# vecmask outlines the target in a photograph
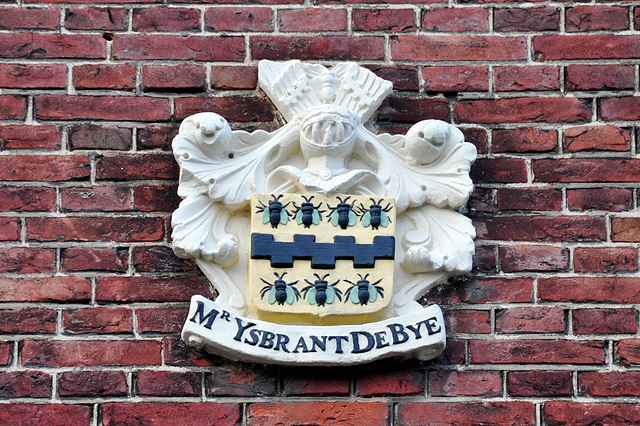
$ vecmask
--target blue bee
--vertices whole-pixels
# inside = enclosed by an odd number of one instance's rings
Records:
[[[311,196],[309,197],[303,196],[305,201],[299,207],[293,202],[294,207],[297,209],[294,213],[295,214],[296,222],[299,224],[303,224],[305,228],[310,228],[311,224],[318,225],[322,219],[321,215],[324,211],[319,210],[322,204],[322,203],[316,206],[310,201],[315,197]]]
[[[262,219],[262,223],[265,224],[270,223],[272,228],[277,228],[278,224],[286,225],[289,220],[289,213],[286,209],[290,202],[284,205],[278,200],[283,196],[282,194],[277,197],[272,194],[273,200],[268,200],[268,206],[261,201],[260,200],[261,207],[259,207],[257,211],[258,213],[263,212]]]
[[[373,202],[372,203],[367,210],[361,203],[360,208],[362,214],[361,219],[364,227],[370,226],[376,230],[381,226],[385,228],[387,227],[391,221],[387,213],[392,209],[389,202],[384,208],[379,204],[383,201],[381,199],[377,202],[372,198],[369,199]]]
[[[299,281],[295,281],[290,283],[285,282],[283,278],[287,273],[286,271],[280,275],[274,271],[274,274],[277,278],[274,283],[270,283],[262,278],[260,279],[267,285],[260,290],[261,300],[268,292],[268,302],[271,304],[277,303],[282,306],[285,302],[291,305],[296,301],[300,299],[300,293],[298,289],[294,287]]]
[[[325,303],[332,304],[336,297],[342,302],[342,291],[334,287],[341,281],[339,280],[329,285],[326,279],[330,274],[326,274],[322,279],[316,272],[315,275],[316,279],[313,283],[306,279],[305,280],[309,285],[303,288],[302,291],[303,295],[307,297],[308,303],[312,305],[316,304],[320,307],[325,306]]]
[[[352,197],[348,196],[343,200],[338,196],[339,203],[335,206],[337,207],[332,207],[327,203],[328,208],[332,210],[332,212],[329,217],[329,219],[334,227],[339,225],[343,230],[350,226],[354,226],[358,215],[353,209],[353,204],[346,202]]]
[[[376,284],[381,283],[382,278],[374,283],[370,283],[367,279],[370,274],[366,274],[363,278],[362,274],[358,274],[360,278],[355,284],[347,279],[343,280],[353,285],[345,292],[345,303],[350,299],[355,304],[366,305],[370,302],[372,303],[376,301],[378,294],[384,299],[384,289]]]

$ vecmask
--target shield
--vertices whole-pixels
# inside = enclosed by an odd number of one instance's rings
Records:
[[[339,195],[326,197],[318,194],[254,194],[251,201],[251,235],[249,259],[249,307],[258,319],[283,323],[302,323],[324,325],[370,322],[382,318],[389,307],[393,290],[393,277],[395,250],[395,203],[393,198],[372,198],[365,196]]]

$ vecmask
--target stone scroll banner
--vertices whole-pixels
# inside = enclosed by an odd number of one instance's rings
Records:
[[[182,339],[191,346],[228,357],[249,361],[282,364],[313,365],[348,365],[359,364],[394,356],[409,356],[424,360],[430,359],[444,350],[446,343],[442,310],[435,304],[420,311],[387,320],[363,324],[324,326],[287,325],[247,318],[224,308],[215,302],[201,296],[193,296],[188,316],[182,331]]]

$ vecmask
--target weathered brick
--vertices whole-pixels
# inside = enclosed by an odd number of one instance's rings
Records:
[[[146,185],[144,186],[136,187],[134,190],[134,208],[146,212],[169,211],[174,211],[178,206],[181,200],[181,199],[177,194],[177,186],[160,186]]]
[[[161,361],[161,346],[159,341],[141,340],[136,341],[126,340],[99,340],[31,341],[27,340],[22,343],[22,366],[58,367],[124,365],[159,365]]]
[[[73,67],[73,84],[76,89],[119,89],[130,90],[136,88],[136,69],[132,65],[124,64],[88,64]]]
[[[618,309],[581,309],[573,311],[573,328],[575,334],[613,334],[618,333],[635,334],[637,330],[637,311],[631,308],[625,309],[622,308]]]
[[[468,208],[472,211],[486,212],[489,213],[493,211],[494,198],[492,189],[482,188],[475,187],[469,199],[467,204]]]
[[[426,31],[443,32],[484,32],[488,31],[488,18],[489,10],[482,8],[442,8],[438,9],[428,9],[423,12],[422,19],[422,29]]]
[[[253,36],[251,42],[252,58],[257,60],[261,59],[282,60],[294,59],[307,60],[315,59],[350,60],[380,60],[384,58],[384,38],[378,37],[316,36],[318,37],[298,36],[289,37],[279,36]]]
[[[559,9],[552,7],[530,7],[528,8],[502,8],[494,10],[494,29],[499,32],[528,32],[555,31],[559,30],[560,16]]]
[[[196,396],[200,395],[200,376],[193,372],[157,371],[141,371],[137,373],[136,390],[136,395],[153,396]]]
[[[611,237],[613,242],[636,242],[640,241],[640,218],[632,217],[622,217],[620,218],[612,218],[611,223]]]
[[[187,424],[204,425],[235,426],[240,420],[240,408],[238,404],[209,402],[200,403],[188,402],[174,403],[152,402],[145,402],[141,403],[102,403],[102,419],[104,426],[108,426],[128,424],[153,423],[162,424],[168,426],[175,426]]]
[[[204,16],[206,29],[210,31],[233,32],[238,32],[273,31],[272,16],[270,8],[260,7],[246,7],[246,3],[243,7],[231,7],[211,8],[206,11]]]
[[[524,303],[532,301],[533,283],[531,278],[493,278],[476,278],[469,280],[459,280],[455,283],[444,286],[438,287],[427,294],[427,298],[430,302],[443,304],[466,303],[478,304],[495,303]]]
[[[491,183],[511,183],[526,182],[528,179],[526,161],[520,158],[494,158],[490,159],[479,159],[473,164],[470,173],[470,177],[474,182]]]
[[[100,248],[70,247],[62,251],[62,270],[67,271],[100,271],[123,272],[127,269],[128,250],[110,247],[106,248]]]
[[[222,365],[224,366],[214,368],[206,377],[205,387],[207,395],[215,397],[222,396],[234,396],[238,397],[257,396],[274,396],[276,393],[276,382],[277,384],[276,372],[272,369],[255,366],[250,367],[234,365]]]
[[[74,334],[85,333],[109,334],[116,333],[132,333],[133,327],[132,313],[130,309],[124,308],[84,308],[64,311],[63,318],[63,324],[65,332]]]
[[[488,134],[486,130],[481,128],[460,128],[464,136],[466,142],[472,143],[476,147],[478,154],[483,154],[488,152]]]
[[[631,209],[632,203],[632,191],[628,189],[616,188],[594,188],[592,189],[573,189],[567,190],[567,207],[573,211],[599,210],[612,211],[626,211]]]
[[[90,159],[88,156],[80,155],[55,156],[51,155],[24,155],[20,156],[4,156],[0,157],[0,180],[17,181],[52,181],[81,180],[89,177],[90,173]]]
[[[564,248],[544,245],[512,245],[508,246],[501,246],[499,249],[499,255],[502,268],[504,272],[541,271],[566,271],[568,268],[568,249]]]
[[[278,14],[279,24],[279,30],[283,32],[293,32],[332,31],[346,31],[347,27],[347,9],[313,8],[306,8],[304,9],[280,10]]]
[[[519,333],[561,333],[565,331],[564,311],[560,308],[550,307],[515,307],[517,308],[501,309],[497,310],[495,314],[496,320],[496,330],[500,333]]]
[[[71,7],[66,12],[64,24],[66,29],[73,30],[97,30],[120,31],[127,30],[128,22],[127,10],[123,8],[116,8],[110,7],[106,8],[90,7]]]
[[[559,211],[562,207],[562,194],[560,190],[553,188],[503,188],[498,191],[498,205],[500,210],[548,210]]]
[[[68,34],[61,35],[57,34],[37,33],[31,33],[22,32],[18,33],[0,33],[0,56],[7,58],[27,58],[32,59],[55,58],[100,59],[104,59],[106,52],[106,40],[100,35]]]
[[[474,363],[507,364],[605,364],[605,350],[603,342],[593,341],[547,340],[512,340],[506,341],[484,340],[470,341],[470,353]]]
[[[550,130],[544,130],[533,127],[524,127],[510,130],[494,130],[493,135],[493,151],[497,153],[502,152],[543,152],[552,150],[557,147],[557,132]]]
[[[95,120],[128,120],[147,121],[166,120],[170,118],[170,107],[167,99],[144,97],[98,96],[43,95],[35,97],[35,112],[37,117],[45,120],[49,119],[72,120],[84,119]]]
[[[564,146],[567,151],[572,152],[587,150],[601,150],[624,151],[630,149],[630,137],[628,132],[613,125],[604,125],[600,126],[582,126],[565,129],[564,134]]]
[[[248,425],[275,426],[286,422],[292,424],[304,424],[353,423],[372,425],[387,425],[390,407],[385,403],[379,402],[318,401],[297,401],[295,402],[268,402],[251,404],[248,409]]]
[[[499,217],[477,218],[474,222],[478,238],[494,240],[537,241],[606,241],[606,233],[605,218],[597,216],[557,216],[553,217],[541,216],[513,216],[511,217]]]
[[[66,66],[62,64],[44,65],[39,65],[31,64],[27,65],[19,64],[0,64],[0,87],[9,88],[34,89],[43,88],[51,89],[62,88],[66,88]]]
[[[407,426],[415,426],[427,424],[433,424],[444,425],[448,424],[469,425],[473,424],[512,425],[535,425],[535,407],[533,403],[522,401],[511,401],[505,402],[497,401],[495,402],[474,403],[462,402],[446,402],[442,403],[430,402],[419,402],[399,403],[398,408],[398,423]]]
[[[91,407],[87,405],[53,404],[25,404],[13,403],[13,404],[0,404],[0,423],[5,424],[25,424],[23,425],[38,423],[54,426],[89,425],[91,421],[92,417]]]
[[[634,85],[634,71],[632,66],[622,65],[592,65],[572,64],[567,66],[566,71],[566,81],[568,90],[585,90],[632,89]]]
[[[601,5],[593,6],[582,5],[566,9],[565,28],[567,32],[577,32],[607,30],[623,30],[629,28],[628,9],[623,7],[605,6]]]
[[[445,327],[448,333],[464,333],[485,334],[491,332],[490,318],[489,311],[458,309],[444,311]]]
[[[134,31],[147,32],[178,31],[184,32],[187,31],[198,31],[200,22],[200,13],[197,9],[185,8],[157,8],[135,9],[133,15],[132,27]]]
[[[480,272],[488,272],[496,270],[496,256],[495,251],[493,246],[476,246],[475,251],[473,262],[473,270]]]
[[[24,97],[12,96],[4,96],[0,95],[0,120],[13,119],[24,119],[26,114],[26,100]]]
[[[249,97],[204,97],[184,98],[175,99],[175,114],[177,119],[183,119],[190,115],[201,112],[214,112],[219,114],[229,121],[236,122],[253,122],[272,121],[274,116],[270,106],[263,98]]]
[[[20,239],[20,232],[21,226],[18,218],[0,217],[0,241],[16,241]]]
[[[604,120],[618,120],[635,121],[640,120],[640,97],[623,97],[617,98],[608,98],[600,100],[599,105],[600,117]]]
[[[123,128],[100,126],[88,124],[88,125],[81,124],[70,127],[68,135],[70,146],[72,150],[81,149],[98,149],[121,150],[129,150],[132,145],[132,131],[128,128]]]
[[[131,199],[130,188],[126,187],[107,186],[103,187],[94,186],[92,187],[82,187],[62,188],[60,192],[61,194],[61,206],[64,210],[71,211],[126,211],[130,209],[131,205]]]
[[[460,101],[455,104],[455,111],[459,122],[484,123],[494,123],[501,124],[507,122],[519,123],[542,122],[568,122],[585,121],[591,118],[591,113],[588,102],[574,98],[514,98],[510,99],[501,99]]]
[[[6,372],[0,373],[0,397],[7,398],[22,398],[26,397],[33,398],[47,398],[51,396],[51,377],[45,373],[37,371],[21,371],[19,372]]]
[[[391,33],[406,32],[410,32],[415,31],[415,18],[413,9],[354,9],[352,13],[353,25],[354,31],[379,31]]]
[[[503,66],[494,68],[494,86],[497,91],[547,91],[559,89],[559,71],[557,67],[547,66]]]
[[[61,132],[57,126],[18,125],[8,125],[6,126],[0,126],[0,149],[40,149],[59,150],[61,147]]]
[[[616,349],[616,361],[621,364],[624,365],[640,364],[640,339],[623,339],[618,342]]]
[[[54,30],[58,29],[60,15],[60,11],[55,8],[36,8],[14,7],[0,7],[0,29],[5,30],[25,29]]]
[[[203,353],[193,351],[179,338],[165,338],[163,341],[163,350],[165,362],[166,365],[179,366],[191,366],[210,367],[214,365],[210,357]],[[239,387],[237,384],[230,385],[235,389]],[[274,394],[275,392],[275,381],[274,383]],[[222,385],[225,385],[224,380],[223,381]]]
[[[488,76],[486,67],[472,66],[432,66],[422,68],[422,76],[425,84],[424,89],[429,92],[448,92],[471,91],[484,91],[488,90]]]
[[[501,393],[501,383],[500,372],[495,371],[436,371],[434,372],[429,372],[429,388],[432,396],[481,396],[486,397],[499,396]]]
[[[192,295],[199,294],[209,298],[212,294],[212,290],[197,277],[163,278],[133,277],[102,277],[97,279],[96,299],[100,301],[123,302],[189,302]]]
[[[0,197],[3,201],[0,207],[0,211],[50,211],[55,210],[56,196],[55,188],[14,187],[4,186],[0,188]],[[11,226],[6,223],[1,224]]]
[[[211,86],[213,89],[224,90],[249,90],[257,88],[258,69],[254,66],[234,66],[216,65],[211,67]]]
[[[578,376],[578,386],[582,394],[590,396],[640,396],[640,372],[620,372],[615,371],[611,372],[597,372],[583,373]]]
[[[156,65],[143,66],[142,79],[143,89],[151,91],[172,91],[176,92],[183,91],[203,91],[205,86],[206,70],[204,66],[200,65],[190,65],[185,65],[172,66]]]
[[[507,378],[507,390],[510,396],[536,397],[567,396],[571,396],[572,383],[570,371],[549,371],[534,370],[530,371],[517,371],[509,372]]]
[[[157,179],[177,179],[178,175],[178,167],[173,156],[169,155],[155,154],[123,154],[114,156],[102,157],[96,161],[96,178],[99,180],[115,180],[119,181]]]
[[[428,117],[432,119],[436,119],[448,121],[449,113],[448,104],[446,100],[440,99],[436,99],[414,98],[391,96],[384,101],[378,110],[378,121],[390,121],[396,123],[415,123]]]
[[[170,247],[160,246],[145,246],[143,247],[135,247],[133,251],[133,266],[137,272],[181,272],[193,270],[193,265],[184,260],[179,258],[175,255]]]
[[[633,59],[640,56],[640,35],[550,35],[546,36],[538,36],[533,38],[534,59],[542,61],[551,60],[603,59]]]
[[[600,272],[605,273],[628,272],[633,272],[637,270],[638,266],[638,252],[636,248],[630,247],[577,247],[574,251],[574,272]]]
[[[161,218],[111,217],[100,218],[96,217],[52,217],[50,218],[27,218],[27,238],[31,240],[46,241],[120,241],[124,242],[139,241],[156,241],[162,238],[163,231]]]
[[[188,313],[188,308],[170,307],[168,308],[158,308],[136,309],[137,325],[137,330],[141,333],[180,333]]]
[[[138,129],[137,136],[137,146],[139,150],[152,149],[171,150],[171,144],[173,139],[178,133],[179,127],[172,125],[149,125],[141,129]]]
[[[11,360],[13,349],[13,345],[10,343],[6,342],[2,342],[1,344],[0,342],[0,365],[7,366]]]
[[[303,369],[298,369],[286,371],[282,380],[283,386],[283,394],[287,396],[325,396],[329,395],[344,396],[348,396],[350,392],[349,387],[351,372],[349,368],[345,370],[339,369],[328,371],[310,371]]]
[[[396,66],[378,65],[368,65],[364,67],[367,68],[383,79],[392,81],[394,90],[399,91],[418,91],[419,87],[418,78],[418,72],[416,66],[406,66],[400,65]]]
[[[86,302],[90,300],[91,296],[91,283],[84,278],[72,276],[60,276],[58,277],[47,277],[31,279],[24,279],[0,278],[0,300],[3,302]]]
[[[20,247],[0,247],[0,272],[23,273],[34,273],[55,272],[55,250],[42,248]]]
[[[579,426],[597,424],[635,424],[640,423],[640,405],[636,404],[620,403],[588,402],[556,401],[548,401],[543,404],[542,413],[545,424],[552,425],[565,425],[570,423]]]
[[[640,177],[640,162],[635,159],[587,159],[583,158],[577,159],[570,158],[566,159],[549,159],[533,160],[534,181],[539,182],[636,182]]]
[[[526,43],[524,37],[475,36],[463,35],[439,36],[411,36],[395,36],[390,39],[391,59],[396,60],[421,61],[438,61],[461,60],[473,61],[514,60],[526,58]]]
[[[392,370],[383,372],[377,371],[368,372],[358,377],[358,388],[357,393],[361,396],[371,396],[392,395],[399,396],[420,395],[424,393],[424,372],[412,370]]]
[[[141,59],[215,61],[227,61],[240,62],[244,60],[245,56],[244,37],[191,36],[185,37],[178,35],[125,34],[127,35],[117,35],[113,43],[113,57],[118,60],[134,60]]]
[[[538,296],[542,301],[565,302],[601,302],[624,303],[638,303],[640,300],[640,286],[638,286],[638,279],[630,277],[555,277],[551,278],[540,278],[538,284]]]
[[[58,393],[60,397],[114,397],[127,395],[127,383],[125,374],[120,371],[69,371],[61,373],[58,379]]]
[[[33,333],[42,334],[48,334],[55,333],[56,329],[56,311],[52,309],[36,308],[26,308],[22,309],[12,309],[0,310],[0,333],[7,334],[29,334]]]

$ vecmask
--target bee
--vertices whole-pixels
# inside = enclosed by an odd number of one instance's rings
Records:
[[[305,280],[309,285],[303,288],[302,291],[303,295],[307,297],[308,303],[312,305],[316,304],[320,307],[325,306],[325,303],[332,304],[337,296],[340,301],[342,301],[342,291],[334,287],[340,282],[340,279],[329,285],[326,279],[330,274],[326,274],[322,279],[317,273],[314,274],[317,280],[316,279],[313,283],[306,279]]]
[[[311,224],[318,225],[322,219],[321,214],[325,211],[320,211],[321,203],[315,207],[311,201],[313,196],[308,197],[304,196],[303,197],[305,201],[299,207],[293,201],[293,205],[297,210],[293,213],[295,214],[296,222],[299,224],[303,224],[305,228],[310,228]]]
[[[277,197],[272,194],[273,200],[268,200],[268,206],[261,201],[260,202],[261,207],[259,207],[257,211],[258,213],[263,212],[262,219],[262,223],[265,224],[270,223],[272,228],[277,228],[278,224],[286,225],[289,220],[289,213],[286,208],[290,203],[290,202],[284,205],[278,200],[283,196],[282,194]]]
[[[353,204],[346,202],[352,197],[348,196],[343,200],[338,196],[339,203],[335,206],[337,207],[332,207],[327,203],[328,208],[332,210],[332,212],[329,217],[329,219],[334,227],[339,225],[343,230],[350,226],[354,226],[358,215],[353,209]]]
[[[298,282],[297,280],[290,283],[285,282],[283,278],[288,272],[284,272],[280,276],[277,272],[273,272],[277,279],[272,284],[262,278],[260,279],[267,285],[262,288],[260,292],[262,300],[267,293],[268,295],[267,301],[271,304],[277,303],[282,306],[285,302],[291,305],[301,297],[298,289],[294,287]]]
[[[370,283],[367,279],[370,274],[366,274],[363,278],[362,274],[358,274],[360,278],[355,284],[347,279],[343,280],[353,285],[345,292],[345,303],[350,299],[355,304],[366,305],[370,302],[372,303],[376,301],[378,294],[384,299],[384,289],[376,284],[381,283],[382,278],[374,283]]]
[[[361,219],[364,227],[370,226],[376,230],[381,226],[385,228],[387,227],[391,221],[387,213],[391,210],[390,203],[388,203],[386,207],[382,208],[381,204],[382,200],[381,198],[377,203],[373,198],[370,198],[372,203],[367,210],[361,203],[360,208],[362,214]]]

